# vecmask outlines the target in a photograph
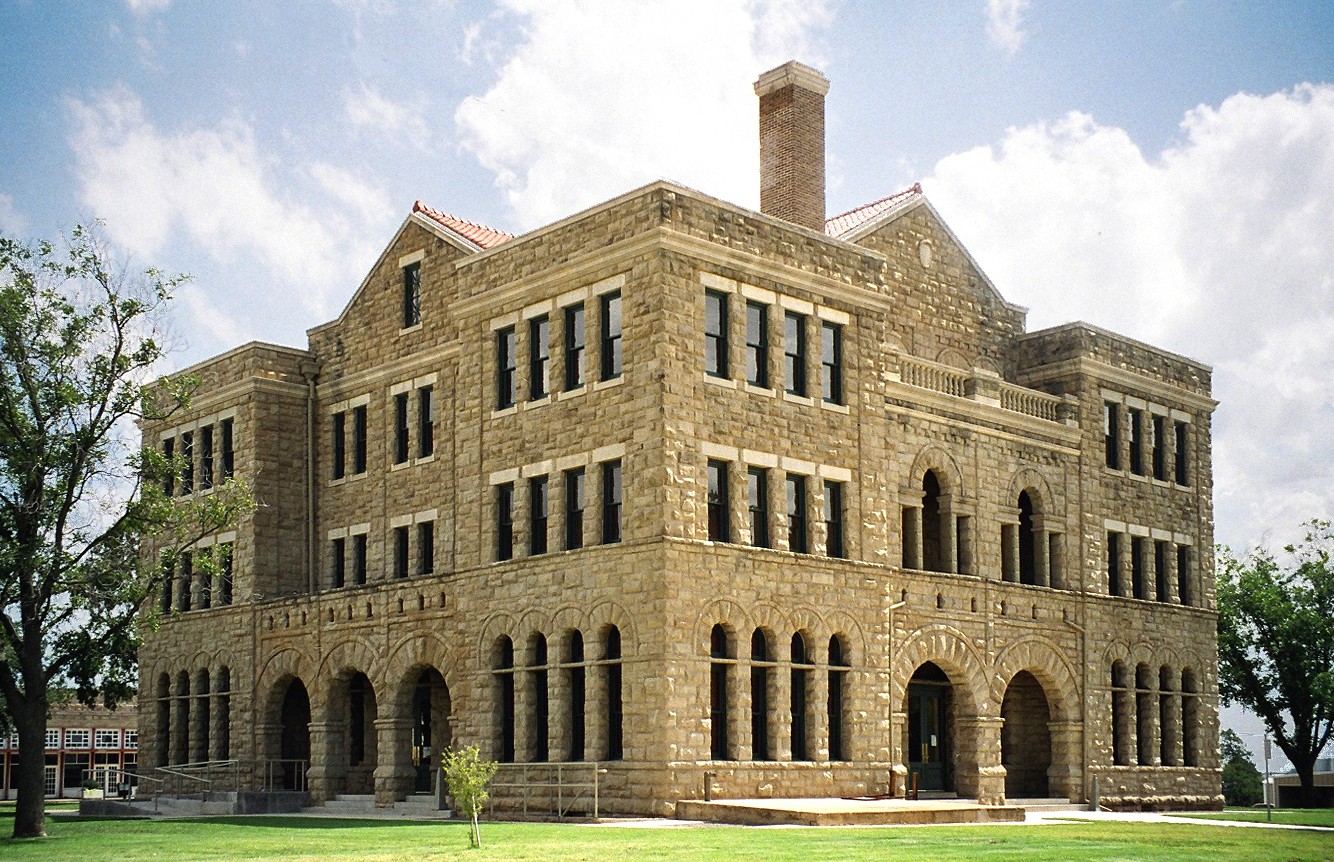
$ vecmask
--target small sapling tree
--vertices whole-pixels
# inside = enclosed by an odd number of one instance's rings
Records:
[[[481,848],[479,821],[481,807],[488,797],[487,785],[494,776],[499,764],[481,757],[478,747],[474,745],[460,748],[451,748],[444,750],[442,758],[442,768],[449,793],[453,796],[460,811],[470,818],[470,848]]]

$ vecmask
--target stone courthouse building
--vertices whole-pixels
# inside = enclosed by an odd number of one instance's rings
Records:
[[[251,342],[189,369],[202,382],[189,412],[141,430],[186,465],[170,489],[179,496],[209,495],[227,475],[249,477],[263,506],[231,532],[202,541],[177,562],[160,602],[164,621],[140,652],[143,767],[227,760],[256,764],[316,800],[372,792],[383,806],[430,788],[441,748],[470,742],[536,784],[598,763],[603,811],[664,814],[680,799],[719,797],[901,795],[912,785],[984,801],[1053,796],[1129,808],[1220,805],[1208,366],[1081,322],[1027,333],[1024,309],[1006,301],[916,186],[831,219],[824,212],[824,101],[828,80],[794,62],[759,77],[761,212],[658,181],[519,237],[415,205],[339,317],[310,330],[305,349]]]

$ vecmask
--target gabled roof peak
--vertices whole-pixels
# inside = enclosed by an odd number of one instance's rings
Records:
[[[513,238],[512,234],[450,215],[426,206],[418,199],[413,205],[412,212],[419,213],[444,227],[468,242],[484,250],[492,248]]]
[[[827,219],[825,225],[825,231],[828,236],[835,238],[842,238],[883,214],[915,199],[924,197],[920,183],[916,183],[909,188],[874,202],[863,205],[840,215]]]

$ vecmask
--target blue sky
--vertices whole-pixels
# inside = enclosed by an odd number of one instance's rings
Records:
[[[141,0],[0,0],[0,129],[0,231],[47,238],[95,216],[133,260],[195,276],[176,304],[177,366],[255,338],[302,346],[306,329],[336,316],[414,201],[513,232],[531,229],[661,176],[747,206],[757,203],[754,78],[792,57],[818,67],[833,81],[828,100],[828,209],[832,215],[922,181],[927,194],[1008,299],[1030,307],[1030,329],[1081,318],[1214,365],[1217,540],[1238,548],[1293,539],[1301,519],[1334,514],[1334,71],[1334,2],[951,0],[933,3],[838,0],[496,0],[291,0],[282,4]]]

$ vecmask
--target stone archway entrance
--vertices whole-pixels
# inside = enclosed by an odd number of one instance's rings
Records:
[[[905,758],[909,773],[909,787],[916,775],[918,791],[946,791],[954,789],[954,776],[950,764],[954,748],[954,725],[952,687],[948,676],[935,663],[927,662],[916,669],[906,689],[906,712],[907,717]]]
[[[306,790],[305,771],[309,766],[311,753],[310,736],[311,709],[309,697],[305,686],[300,679],[293,679],[289,684],[283,698],[280,714],[280,730],[279,750],[280,768],[279,772],[281,789]]]
[[[1050,795],[1049,771],[1052,764],[1051,715],[1046,695],[1039,681],[1028,671],[1019,671],[1009,683],[1002,702],[1001,761],[1006,770],[1005,791],[1007,798],[1044,798]]]
[[[374,792],[374,770],[376,765],[378,748],[375,724],[378,713],[375,694],[367,675],[357,672],[346,681],[345,724],[345,748],[347,759],[346,792],[353,794],[369,794]]]
[[[451,707],[448,689],[441,674],[432,668],[424,670],[417,679],[413,692],[411,719],[412,723],[411,756],[414,776],[413,792],[424,793],[433,790],[433,777],[440,763],[440,751],[451,744],[450,712]]]

